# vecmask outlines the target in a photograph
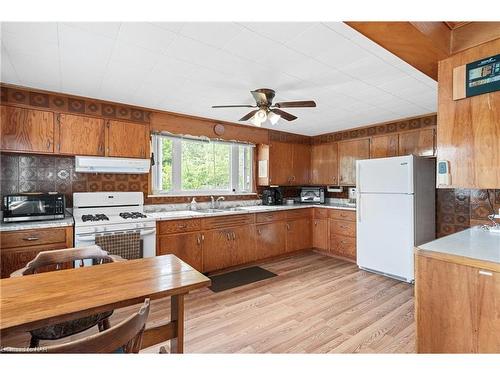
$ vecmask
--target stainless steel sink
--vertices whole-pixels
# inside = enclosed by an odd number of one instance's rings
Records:
[[[229,210],[217,209],[200,209],[195,211],[195,212],[204,213],[219,213],[224,212]]]

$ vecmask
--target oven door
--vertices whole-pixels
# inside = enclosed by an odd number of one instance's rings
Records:
[[[154,227],[147,228],[141,229],[140,234],[140,240],[141,252],[143,257],[151,257],[156,255],[156,228]],[[95,244],[95,234],[75,234],[75,247],[83,247],[90,246]],[[105,232],[109,235],[122,233],[127,231],[118,231],[116,232]]]

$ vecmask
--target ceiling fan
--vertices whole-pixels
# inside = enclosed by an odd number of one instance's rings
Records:
[[[281,110],[281,108],[291,108],[316,107],[316,103],[312,100],[304,101],[278,102],[274,104],[272,102],[275,96],[275,91],[271,89],[262,88],[251,91],[251,93],[256,102],[256,105],[216,105],[211,108],[256,108],[238,120],[241,121],[245,121],[250,120],[255,126],[260,126],[268,119],[273,126],[282,118],[288,121],[292,121],[298,118],[297,117],[285,111]]]

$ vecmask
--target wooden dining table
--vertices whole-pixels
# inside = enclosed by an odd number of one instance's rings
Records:
[[[172,254],[93,266],[62,270],[0,280],[0,336],[17,332],[24,332],[50,325],[143,302],[145,298],[155,299],[171,297],[170,311],[165,312],[166,317],[170,316],[170,322],[145,328],[142,348],[171,340],[170,353],[184,353],[184,296],[193,290],[209,286],[211,280]]]

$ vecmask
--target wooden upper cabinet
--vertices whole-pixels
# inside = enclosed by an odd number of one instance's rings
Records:
[[[370,143],[369,139],[358,139],[344,142],[339,142],[338,147],[339,173],[339,184],[345,186],[356,186],[356,161],[370,158]]]
[[[317,144],[312,146],[311,155],[311,183],[319,185],[338,185],[338,143],[325,143],[323,144]]]
[[[270,179],[269,183],[273,185],[286,185],[290,184],[290,179],[293,163],[293,144],[285,142],[272,141],[270,145],[269,154],[269,173]]]
[[[148,158],[148,146],[149,140],[148,127],[143,124],[112,120],[107,121],[108,135],[108,149],[107,156],[118,157],[144,158]]]
[[[372,137],[370,145],[370,158],[381,158],[398,156],[399,148],[399,134],[390,134],[387,135]]]
[[[311,146],[308,144],[293,144],[293,156],[292,167],[291,184],[294,185],[310,184],[311,153]]]
[[[431,129],[423,129],[415,131],[404,132],[399,134],[399,154],[400,156],[412,154],[419,156],[433,156],[435,153],[435,131],[432,127]]]
[[[52,112],[13,107],[1,105],[1,112],[0,122],[1,132],[1,150],[8,151],[16,151],[45,153],[54,153],[54,115]]]
[[[59,126],[59,153],[63,154],[76,155],[105,156],[105,125],[103,119],[66,114],[60,114],[58,118]]]

